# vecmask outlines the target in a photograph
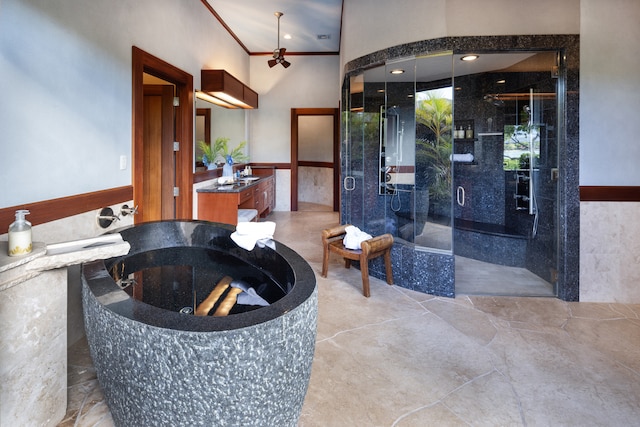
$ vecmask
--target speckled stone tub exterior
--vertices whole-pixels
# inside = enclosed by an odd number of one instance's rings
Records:
[[[257,248],[250,252],[239,248],[228,238],[234,227],[197,221],[167,221],[140,225],[119,231],[132,246],[130,254],[160,245],[178,249],[182,246],[218,247],[260,268],[272,268],[275,277],[288,281],[289,292],[282,298],[266,307],[225,317],[198,317],[161,309],[133,299],[118,287],[108,273],[103,261],[84,264],[82,273],[84,314],[88,341],[99,379],[115,423],[119,426],[296,426],[307,389],[315,345],[317,318],[317,293],[315,275],[307,263],[292,250],[276,241],[276,249]]]

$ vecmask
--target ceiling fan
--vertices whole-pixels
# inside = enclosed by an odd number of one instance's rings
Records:
[[[274,14],[278,20],[278,38],[277,43],[278,47],[273,53],[273,59],[268,60],[268,64],[270,68],[274,67],[277,64],[282,64],[283,68],[287,68],[292,64],[284,59],[284,55],[286,51],[286,48],[280,48],[279,44],[280,36],[280,17],[284,14],[281,12],[275,12]]]

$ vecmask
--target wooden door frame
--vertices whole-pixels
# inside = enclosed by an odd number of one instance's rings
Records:
[[[333,211],[339,211],[339,181],[340,177],[339,158],[339,142],[340,128],[339,130],[340,121],[339,108],[291,108],[291,211],[298,211],[298,167],[299,163],[298,158],[298,118],[301,116],[333,116]]]
[[[143,73],[151,74],[175,85],[180,106],[175,107],[175,126],[176,140],[180,142],[180,149],[176,154],[176,167],[180,166],[179,171],[176,175],[176,184],[180,192],[176,199],[176,206],[175,215],[176,219],[192,219],[193,213],[193,135],[194,119],[193,76],[162,60],[134,46],[132,50],[132,142],[133,148],[132,163],[133,195],[134,203],[142,214],[144,207],[142,203],[143,189],[143,174],[144,150],[143,139],[144,131],[143,108],[144,97],[143,88]]]

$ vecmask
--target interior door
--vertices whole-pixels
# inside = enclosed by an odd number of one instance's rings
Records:
[[[175,218],[175,200],[174,193],[176,170],[176,166],[173,143],[175,132],[174,107],[173,108],[174,85],[145,85],[143,111],[144,125],[143,196],[142,203],[144,208],[140,210],[143,222]]]

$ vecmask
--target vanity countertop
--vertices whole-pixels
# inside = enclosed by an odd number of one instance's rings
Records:
[[[247,177],[243,177],[238,180],[233,180],[235,181],[223,184],[216,183],[212,185],[200,188],[196,190],[197,192],[214,193],[237,193],[243,191],[256,185],[265,179],[267,177],[252,176]]]

